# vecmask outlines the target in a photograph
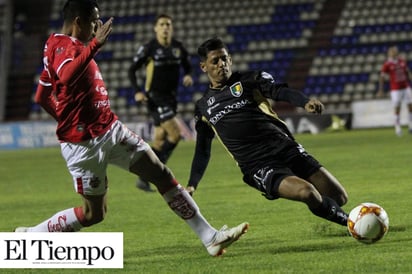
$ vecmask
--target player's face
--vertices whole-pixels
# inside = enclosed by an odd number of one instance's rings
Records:
[[[84,19],[80,19],[79,22],[79,33],[77,38],[82,42],[86,42],[90,40],[95,36],[95,32],[97,31],[97,27],[98,21],[100,18],[99,13],[99,9],[95,8],[90,18]]]
[[[388,56],[391,58],[395,58],[398,54],[398,48],[395,46],[391,47],[390,47],[388,51]]]
[[[158,39],[166,40],[171,38],[173,31],[172,21],[168,18],[164,17],[160,18],[159,18],[154,28],[154,30]]]
[[[225,48],[214,50],[209,52],[205,61],[200,63],[200,66],[203,72],[207,73],[208,76],[211,83],[211,86],[216,88],[224,86],[226,81],[231,76],[232,72],[231,68],[232,64],[232,61],[230,56]]]

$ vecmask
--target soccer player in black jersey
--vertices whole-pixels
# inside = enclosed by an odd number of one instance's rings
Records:
[[[210,87],[196,104],[195,113],[197,138],[195,152],[193,160],[187,189],[193,194],[206,169],[210,158],[212,139],[216,135],[237,163],[241,170],[244,182],[262,192],[265,197],[271,200],[281,198],[302,202],[307,205],[313,214],[346,227],[347,215],[340,207],[346,203],[348,198],[345,190],[336,178],[330,173],[296,141],[284,122],[280,120],[269,104],[268,98],[278,101],[286,101],[303,108],[310,113],[320,114],[324,108],[321,102],[315,99],[310,99],[299,91],[289,88],[287,84],[275,82],[271,75],[262,71],[249,71],[244,73],[232,72],[231,67],[232,61],[225,44],[218,38],[213,38],[204,42],[198,49],[201,70],[206,73],[210,81]]]
[[[133,62],[129,70],[129,77],[132,86],[136,92],[135,99],[138,103],[147,103],[148,110],[153,119],[154,125],[154,138],[152,144],[152,148],[163,163],[166,163],[172,152],[174,150],[181,138],[181,133],[176,118],[177,102],[176,98],[180,75],[180,69],[183,68],[183,86],[189,86],[193,84],[193,80],[191,76],[192,69],[188,52],[179,40],[172,38],[173,31],[172,18],[166,14],[161,14],[156,17],[154,28],[156,37],[146,44],[141,46],[134,57]],[[136,71],[144,66],[146,67],[145,82],[144,88],[137,83]],[[136,186],[141,189],[147,191],[153,191],[148,183],[140,179],[136,181]]]

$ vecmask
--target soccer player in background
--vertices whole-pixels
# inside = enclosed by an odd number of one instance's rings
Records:
[[[41,75],[36,95],[36,101],[50,113],[58,122],[56,133],[61,144],[61,151],[74,182],[74,189],[83,197],[83,205],[58,212],[53,216],[32,227],[17,227],[15,232],[74,232],[103,221],[106,213],[108,181],[106,172],[108,164],[114,164],[153,183],[171,209],[186,222],[200,239],[210,255],[215,256],[221,255],[226,247],[238,239],[248,229],[248,224],[244,223],[230,229],[225,227],[219,231],[212,227],[202,215],[196,203],[188,193],[177,181],[170,170],[162,163],[144,140],[126,127],[111,110],[107,91],[100,71],[93,58],[105,43],[112,29],[112,17],[104,23],[100,20],[98,4],[95,0],[68,0],[63,7],[64,22],[61,34],[51,34],[46,43],[44,50],[44,69]]]
[[[181,132],[176,118],[177,104],[176,99],[180,76],[180,69],[183,68],[183,86],[192,86],[193,82],[191,75],[192,69],[189,58],[188,52],[181,42],[173,38],[173,28],[172,17],[166,14],[161,14],[156,17],[154,25],[155,38],[140,47],[133,59],[133,62],[129,69],[129,78],[132,86],[136,93],[135,100],[139,103],[147,103],[148,110],[154,122],[154,137],[151,145],[152,149],[163,163],[166,163],[175,148],[181,139]],[[136,72],[144,66],[146,67],[145,82],[144,87],[139,85]],[[145,191],[152,191],[149,182],[139,178],[136,183],[137,187]]]
[[[391,99],[394,109],[394,122],[396,135],[402,136],[402,131],[400,118],[400,114],[402,101],[404,101],[407,105],[409,113],[409,132],[412,133],[412,95],[410,81],[412,81],[412,75],[406,60],[400,57],[399,55],[397,46],[389,46],[387,53],[387,59],[382,66],[379,79],[379,86],[377,96],[381,98],[384,94],[384,87],[385,77],[388,76],[390,84],[390,93]]]
[[[252,187],[262,192],[263,196],[270,200],[282,198],[305,203],[313,214],[346,227],[348,215],[341,208],[348,200],[347,194],[340,182],[330,173],[295,140],[285,123],[278,118],[277,114],[273,112],[268,98],[278,101],[286,101],[296,106],[304,108],[307,112],[319,114],[325,109],[320,101],[306,97],[302,92],[289,88],[287,84],[277,83],[271,75],[263,71],[231,72],[232,60],[227,47],[220,38],[213,38],[204,42],[198,49],[200,60],[200,67],[207,75],[210,81],[210,86],[201,99],[196,102],[195,113],[197,140],[187,189],[193,194],[201,179],[207,167],[210,157],[212,140],[215,134],[237,163],[243,175],[243,181]]]

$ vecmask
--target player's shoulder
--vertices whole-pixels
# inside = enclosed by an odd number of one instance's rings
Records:
[[[75,38],[64,34],[57,33],[53,33],[49,36],[48,41],[56,43],[70,43],[75,44],[79,41]]]
[[[183,46],[183,42],[182,41],[175,38],[172,38],[171,41],[172,44],[176,46]]]
[[[256,79],[256,77],[258,77],[260,73],[260,71],[254,70],[247,70],[249,71],[239,72],[239,74],[241,78],[245,78],[247,79],[252,78]]]
[[[62,49],[70,47],[70,46],[75,44],[77,42],[76,41],[72,39],[75,39],[63,34],[60,34],[54,33],[50,35],[45,44],[44,50],[45,54],[49,53],[54,52],[55,49]]]
[[[203,92],[202,96],[198,99],[195,102],[195,108],[198,109],[205,105],[210,104],[210,102],[208,102],[215,92],[215,91],[208,86]]]
[[[160,44],[159,45],[158,41],[154,38],[150,40],[140,44],[138,48],[138,53],[146,52],[151,50],[154,49],[158,48]]]
[[[142,46],[147,47],[153,47],[159,45],[159,43],[156,38],[154,38],[150,40],[143,44]]]
[[[271,81],[273,81],[273,76],[270,74],[264,71],[254,70],[248,70],[250,71],[238,72],[234,73],[234,79],[238,79],[238,81],[247,82],[258,81],[264,79]]]
[[[67,35],[61,34],[57,34],[55,33],[50,35],[46,43],[47,47],[51,49],[54,48],[68,48],[71,46],[81,45],[81,42],[80,42],[76,39]]]

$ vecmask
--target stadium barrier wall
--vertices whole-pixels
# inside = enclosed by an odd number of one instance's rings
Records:
[[[55,134],[56,124],[54,121],[41,121],[37,122],[22,122],[0,123],[0,150],[4,150],[47,147],[58,146],[59,144]],[[309,114],[295,114],[279,117],[284,120],[292,133],[308,133],[315,134],[327,130],[339,130],[351,128],[351,113],[341,113],[337,114],[311,115]],[[147,141],[151,141],[153,127],[151,123],[147,122],[136,122],[134,123],[126,123],[127,126],[141,136]],[[179,119],[179,124],[182,134],[184,140],[195,140],[194,120],[186,121]]]
[[[365,128],[369,128],[390,127],[394,125],[394,112],[392,103],[390,99],[373,99],[375,100],[361,101],[357,101],[352,103],[352,110],[353,116],[352,127],[355,129]],[[401,125],[407,125],[408,121],[408,114],[407,107],[404,103],[401,107]]]
[[[338,112],[336,113],[326,113],[321,115],[307,114],[300,114],[280,115],[280,117],[287,125],[289,129],[293,134],[300,133],[307,133],[316,134],[325,131],[339,131],[344,130],[351,129],[352,113],[348,112]]]

